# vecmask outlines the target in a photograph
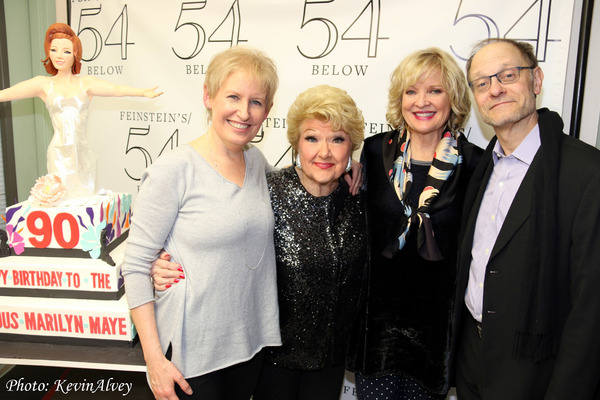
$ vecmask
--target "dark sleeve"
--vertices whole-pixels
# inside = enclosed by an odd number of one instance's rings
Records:
[[[569,283],[570,307],[564,326],[553,373],[545,399],[550,400],[578,399],[583,400],[600,399],[600,171],[597,171],[587,183],[580,199],[573,198],[578,204],[570,235]]]
[[[362,185],[361,190],[366,190],[368,184],[369,176],[369,162],[366,160],[373,155],[373,146],[380,141],[376,140],[378,135],[365,139],[361,153],[360,161],[362,165],[363,171],[363,181]]]

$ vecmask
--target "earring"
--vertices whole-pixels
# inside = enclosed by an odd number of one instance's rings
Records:
[[[301,170],[302,168],[299,154],[297,154],[295,162],[296,167]]]
[[[448,120],[446,125],[449,132],[453,133],[457,131],[457,128],[455,122],[455,118],[453,114],[452,113]]]
[[[352,164],[352,158],[350,155],[345,171],[347,172],[351,170]]]

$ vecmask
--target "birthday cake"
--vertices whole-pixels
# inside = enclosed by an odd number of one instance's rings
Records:
[[[61,343],[91,345],[131,345],[136,334],[131,318],[125,296],[118,300],[76,300],[63,298],[43,299],[32,297],[20,297],[17,303],[14,297],[0,296],[0,336],[3,340],[12,341],[29,341],[49,343]]]
[[[86,201],[78,205],[68,205],[49,207],[37,205],[29,200],[7,207],[5,217],[8,248],[12,249],[10,254],[28,256],[99,258],[111,263],[107,258],[109,252],[121,243],[127,236],[131,214],[132,194],[111,193],[109,194],[85,197]]]
[[[6,232],[1,232],[0,285],[0,337],[5,340],[17,340],[51,342],[83,342],[88,344],[133,343],[135,332],[124,294],[123,280],[120,273],[130,222],[132,194],[110,193],[101,195],[91,196],[51,207],[39,205],[30,200],[8,207],[3,217],[6,223]]]

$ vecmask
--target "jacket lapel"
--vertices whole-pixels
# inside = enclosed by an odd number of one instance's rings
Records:
[[[476,222],[482,199],[486,189],[488,181],[493,170],[493,162],[491,154],[496,138],[494,137],[484,152],[480,162],[474,171],[466,191],[462,215],[464,220],[462,233],[460,237],[462,259],[467,260],[470,266],[471,250]]]
[[[476,222],[482,199],[486,189],[488,181],[493,169],[493,162],[490,153],[486,149],[479,164],[476,168],[472,176],[465,195],[465,201],[462,214],[464,222],[462,231],[459,242],[459,254],[457,284],[457,294],[459,299],[464,298],[465,292],[467,285],[471,261],[472,259],[471,252]]]
[[[490,258],[491,259],[505,246],[519,229],[526,221],[529,217],[531,213],[533,197],[533,190],[534,170],[536,163],[532,162],[516,194],[510,207],[505,220],[501,228],[493,248]]]

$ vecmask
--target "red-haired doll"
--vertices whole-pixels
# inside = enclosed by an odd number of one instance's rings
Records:
[[[26,98],[38,97],[44,101],[51,117],[54,130],[54,134],[47,153],[47,163],[48,173],[60,177],[68,198],[95,194],[96,157],[85,134],[85,128],[89,103],[93,96],[111,97],[132,96],[154,98],[162,94],[155,91],[157,87],[142,89],[111,83],[92,76],[80,76],[82,49],[81,42],[74,32],[67,24],[55,23],[49,27],[46,33],[44,47],[47,58],[43,60],[46,70],[53,76],[38,76],[0,91],[0,101],[8,101]]]

